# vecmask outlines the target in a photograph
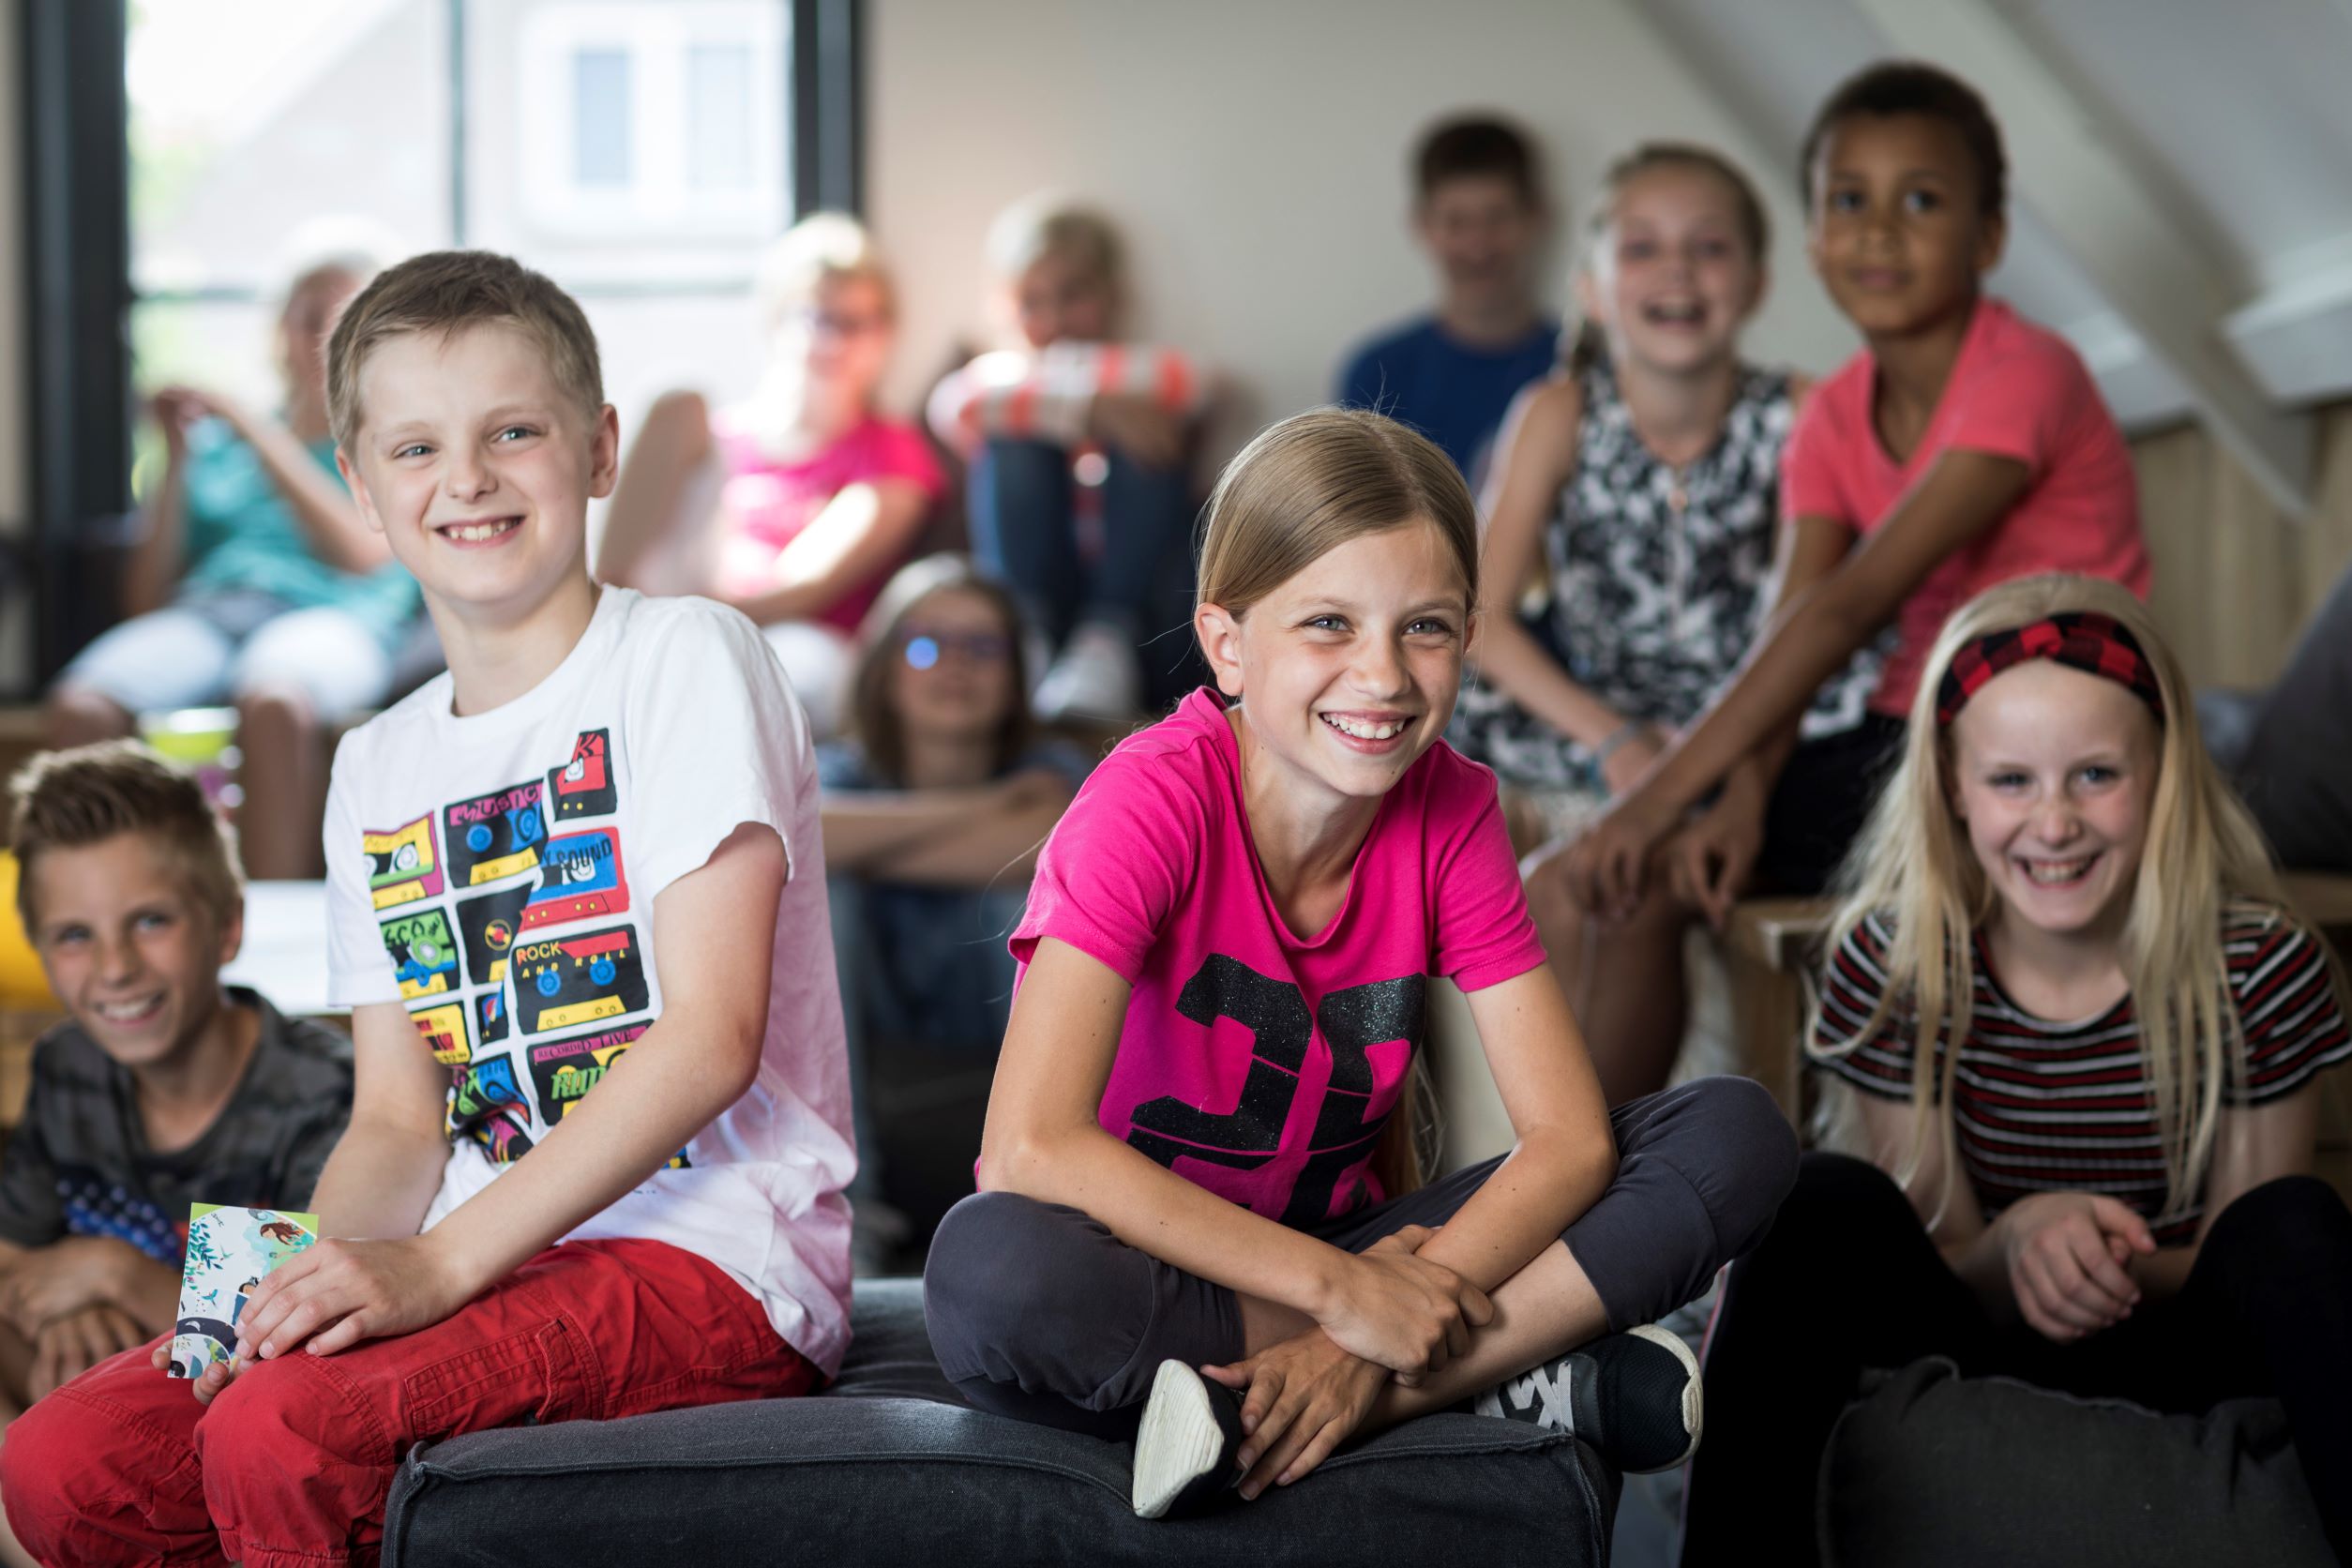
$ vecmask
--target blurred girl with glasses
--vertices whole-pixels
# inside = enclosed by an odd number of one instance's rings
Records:
[[[874,402],[895,342],[895,290],[879,252],[862,226],[841,215],[818,213],[776,240],[761,262],[757,287],[768,348],[768,367],[749,401],[714,414],[701,393],[677,390],[656,400],[630,451],[613,498],[598,560],[599,578],[653,592],[701,593],[734,605],[760,624],[777,651],[820,737],[838,731],[854,634],[888,575],[908,558],[945,483],[930,447],[914,427],[882,417]]]
[[[905,1219],[881,1203],[880,1157],[867,1070],[873,1046],[912,1047],[942,1056],[969,1052],[975,1069],[989,1069],[1007,1023],[1014,969],[1004,940],[1024,909],[1034,856],[1090,768],[1077,748],[1038,739],[1029,705],[1024,628],[1012,595],[958,556],[934,555],[901,569],[881,592],[866,622],[848,697],[847,737],[819,748],[825,857],[852,1071],[861,1169],[851,1190],[857,1215],[856,1255],[863,1265],[882,1262],[906,1235]]]

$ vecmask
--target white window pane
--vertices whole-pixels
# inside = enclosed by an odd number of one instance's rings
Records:
[[[747,45],[695,45],[687,52],[687,182],[698,189],[742,189],[751,185],[753,174],[752,56]]]
[[[609,49],[581,49],[573,55],[575,182],[584,188],[625,188],[631,183],[631,61],[625,52]]]

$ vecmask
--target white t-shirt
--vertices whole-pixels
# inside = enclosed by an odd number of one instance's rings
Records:
[[[536,1143],[663,1010],[652,913],[656,895],[697,867],[743,822],[765,823],[782,838],[791,869],[777,907],[761,1063],[753,1088],[690,1139],[672,1163],[565,1238],[637,1237],[670,1243],[715,1262],[761,1299],[780,1336],[830,1375],[846,1349],[851,1223],[843,1189],[854,1170],[843,1030],[824,887],[817,780],[807,723],[773,654],[747,618],[702,598],[654,598],[606,586],[586,632],[559,667],[530,692],[490,712],[458,717],[445,673],[343,740],[336,756],[325,825],[332,1000],[354,1007],[400,1000],[451,1080],[446,1123],[453,1146],[426,1229],[482,1190]]]

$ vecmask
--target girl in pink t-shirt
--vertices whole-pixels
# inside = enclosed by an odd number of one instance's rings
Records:
[[[926,1271],[930,1333],[942,1367],[980,1407],[1090,1431],[1138,1433],[1134,1505],[1148,1517],[1237,1484],[1245,1499],[1305,1474],[1348,1438],[1473,1399],[1481,1410],[1574,1432],[1628,1470],[1680,1464],[1699,1433],[1696,1368],[1680,1341],[1646,1324],[1701,1292],[1720,1264],[1759,1237],[1792,1175],[1795,1141],[1766,1094],[1745,1079],[1707,1079],[1606,1112],[1586,1049],[1528,918],[1491,775],[1443,745],[1476,605],[1476,518],[1459,474],[1435,445],[1369,412],[1316,411],[1274,426],[1233,460],[1211,500],[1194,629],[1217,682],[1118,747],[1083,788],[1045,847],[1013,949],[1022,967],[972,1197],[942,1223]],[[1460,985],[1519,1140],[1510,1153],[1406,1192],[1389,1190],[1375,1162],[1422,1044],[1428,975]]]
[[[1984,588],[2020,576],[2059,570],[2112,580],[2144,596],[2150,582],[2129,455],[2081,360],[2063,341],[1980,293],[2005,242],[2004,160],[1998,129],[1970,87],[1929,65],[1876,66],[1840,86],[1814,120],[1802,163],[1810,209],[1809,253],[1835,305],[1864,335],[1866,350],[1816,390],[1791,435],[1783,465],[1784,523],[1778,610],[1736,679],[1550,873],[1588,910],[1621,915],[1636,910],[1651,851],[1745,758],[1781,778],[1768,818],[1759,879],[1791,892],[1818,892],[1858,832],[1898,740],[1922,660],[1951,611]],[[1864,725],[1838,742],[1791,752],[1795,724],[1821,684],[1890,622],[1900,634]]]
[[[763,627],[821,738],[840,728],[857,626],[889,575],[909,559],[926,519],[944,492],[944,477],[926,440],[913,427],[881,417],[874,403],[895,339],[895,294],[888,273],[865,230],[845,216],[819,213],[777,240],[761,264],[761,294],[771,339],[768,371],[747,403],[715,414],[696,392],[665,394],[649,411],[616,488],[598,559],[599,577],[650,592],[702,594],[735,606]]]

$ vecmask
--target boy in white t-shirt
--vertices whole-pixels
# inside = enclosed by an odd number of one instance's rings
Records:
[[[67,1486],[6,1495],[11,1521],[43,1561],[132,1562],[206,1551],[278,1568],[372,1552],[393,1469],[410,1443],[472,1430],[807,1392],[837,1368],[847,1340],[849,1103],[807,724],[752,623],[716,604],[598,587],[585,568],[585,506],[612,486],[619,440],[590,328],[575,302],[546,279],[495,254],[443,251],[389,269],[353,302],[329,344],[330,407],[341,466],[364,516],[422,583],[450,671],[346,739],[336,759],[326,825],[332,995],[354,1008],[357,1080],[354,1115],[314,1199],[325,1240],[263,1280],[239,1319],[241,1373],[216,1367],[190,1392],[163,1377],[161,1349],[125,1351],[42,1403],[0,1453],[57,1444],[87,1456]]]

